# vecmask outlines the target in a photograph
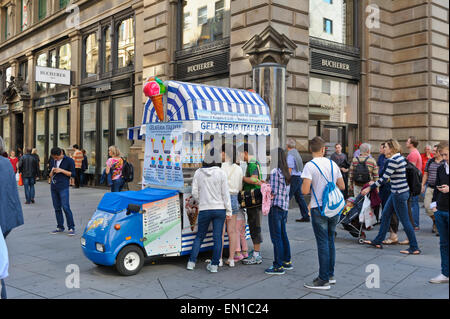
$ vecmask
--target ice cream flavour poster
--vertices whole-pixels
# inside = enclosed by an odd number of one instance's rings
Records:
[[[143,182],[144,185],[157,185],[173,187],[183,187],[184,183],[182,169],[182,165],[180,165],[180,157],[182,149],[182,124],[170,123],[155,123],[146,127],[146,134]]]

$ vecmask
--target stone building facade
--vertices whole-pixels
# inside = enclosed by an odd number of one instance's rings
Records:
[[[152,0],[73,1],[79,9],[79,25],[67,27],[67,20],[76,12],[65,9],[68,4],[53,0],[47,0],[47,17],[40,17],[40,1],[23,1],[31,4],[27,18],[29,25],[23,27],[23,15],[17,9],[24,5],[22,0],[0,0],[0,68],[3,73],[1,88],[6,89],[5,74],[19,75],[26,61],[28,89],[0,103],[0,134],[8,138],[10,146],[37,147],[36,112],[51,105],[65,105],[70,115],[69,146],[77,143],[86,149],[88,138],[96,134],[91,150],[94,162],[104,162],[106,145],[120,142],[128,158],[135,166],[136,176],[140,176],[143,163],[143,141],[127,144],[122,141],[124,123],[119,126],[114,117],[119,112],[123,112],[129,126],[140,125],[146,99],[142,92],[142,81],[151,76],[157,76],[164,80],[176,80],[245,89],[259,89],[266,84],[270,91],[278,88],[279,100],[270,101],[270,96],[264,97],[273,111],[273,120],[286,137],[293,137],[304,158],[308,160],[308,140],[318,134],[325,138],[331,152],[336,141],[343,143],[345,152],[352,154],[357,142],[370,142],[377,153],[379,143],[388,138],[396,138],[403,144],[410,135],[417,136],[422,147],[448,138],[448,107],[449,45],[448,38],[449,2],[442,0]],[[35,73],[40,51],[49,51],[65,43],[70,43],[72,80],[69,87],[47,89],[48,95],[36,92]],[[104,33],[106,24],[112,26],[112,43],[118,43],[116,26],[129,17],[133,17],[134,33],[134,54],[132,67],[117,68],[117,48],[111,51],[112,62],[108,59]],[[86,53],[86,39],[92,32],[96,32],[100,55],[93,77],[86,77],[86,62],[91,60]],[[86,131],[86,109],[89,103],[96,111],[96,129]],[[132,96],[132,115],[122,110],[131,104],[125,99],[115,107],[115,100],[124,96]],[[103,109],[108,111],[109,123],[102,123]],[[14,26],[5,31],[5,20],[15,21]],[[100,174],[102,166],[97,164],[91,174]],[[55,144],[47,141],[46,152]],[[54,125],[58,125],[60,119],[55,116]],[[105,63],[110,63],[111,69],[106,69]]]

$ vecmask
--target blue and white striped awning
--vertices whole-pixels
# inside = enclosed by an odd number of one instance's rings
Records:
[[[270,135],[271,117],[269,107],[261,97],[256,93],[245,90],[174,81],[166,81],[167,93],[164,97],[164,102],[167,106],[166,117],[166,122],[179,121],[184,122],[184,128],[190,132],[201,132],[243,134],[255,134]],[[129,128],[128,139],[142,139],[146,132],[145,125],[160,122],[150,97],[145,104],[141,126]]]
[[[257,94],[249,91],[222,87],[208,86],[199,84],[174,81],[167,81],[167,121],[187,121],[200,120],[230,122],[266,124],[271,124],[270,111],[268,106],[262,98]],[[154,123],[159,121],[151,99],[149,99],[145,105],[142,124]]]

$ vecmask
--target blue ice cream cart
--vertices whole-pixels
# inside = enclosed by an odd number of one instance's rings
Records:
[[[191,185],[194,174],[205,158],[205,143],[216,143],[219,148],[224,144],[236,150],[244,142],[252,144],[263,169],[263,176],[267,173],[268,165],[267,156],[267,144],[271,134],[271,121],[269,107],[259,95],[251,91],[173,81],[166,81],[167,93],[163,95],[164,107],[164,120],[159,119],[153,106],[153,101],[149,98],[144,108],[142,125],[128,129],[128,139],[133,140],[145,140],[145,148],[142,181],[142,190],[105,194],[88,224],[81,239],[81,244],[85,256],[96,264],[114,266],[123,275],[134,275],[141,269],[145,258],[155,256],[182,256],[190,253],[197,229],[198,203],[191,197]],[[210,250],[213,245],[211,230],[207,235],[201,247],[201,251]],[[225,246],[229,239],[225,235]]]

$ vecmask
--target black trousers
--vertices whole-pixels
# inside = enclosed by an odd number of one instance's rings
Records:
[[[79,188],[80,186],[80,181],[82,172],[81,168],[75,168],[75,188]]]

